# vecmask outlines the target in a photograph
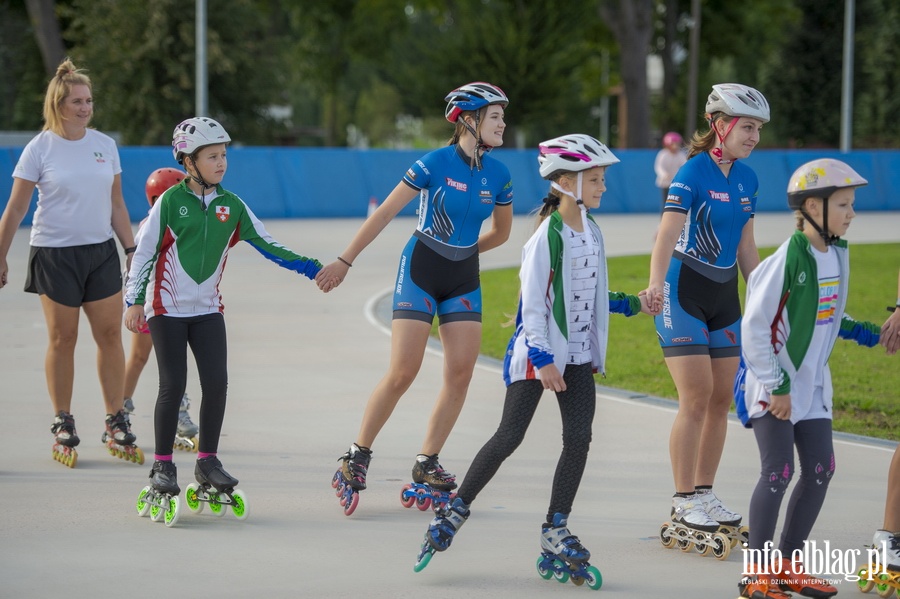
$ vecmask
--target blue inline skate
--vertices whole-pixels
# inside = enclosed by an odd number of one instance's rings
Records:
[[[408,509],[415,505],[420,511],[426,511],[431,507],[435,513],[441,508],[452,502],[456,494],[451,492],[457,487],[455,476],[445,471],[439,463],[437,454],[430,455],[418,454],[412,473],[413,482],[409,483],[402,488],[400,498],[401,504]]]
[[[455,497],[450,504],[445,504],[437,509],[435,517],[430,523],[414,567],[414,572],[419,572],[427,566],[435,552],[448,549],[455,535],[469,517],[470,513],[469,506],[465,504],[461,498]]]
[[[549,526],[545,523],[542,527],[541,542],[542,552],[536,563],[537,569],[541,577],[547,580],[554,576],[560,584],[570,581],[577,586],[581,586],[586,582],[588,587],[597,591],[602,585],[602,577],[598,568],[589,564],[590,553],[581,543],[578,538],[567,529],[567,514],[555,513]]]

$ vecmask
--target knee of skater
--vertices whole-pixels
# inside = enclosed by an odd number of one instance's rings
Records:
[[[816,486],[827,486],[834,475],[835,471],[835,462],[832,454],[830,460],[823,462],[817,462],[811,473],[801,472],[801,478],[809,478],[815,481]]]

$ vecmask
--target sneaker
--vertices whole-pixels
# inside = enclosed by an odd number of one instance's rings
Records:
[[[673,521],[695,530],[706,532],[716,532],[719,527],[719,523],[708,514],[703,503],[699,499],[697,495],[693,495],[688,497],[681,497],[677,496],[673,497],[673,502],[671,512],[671,516]]]
[[[734,526],[739,525],[742,519],[742,515],[734,512],[726,508],[712,490],[698,491],[696,495],[697,501],[701,503],[709,516],[721,525],[730,526]]]
[[[155,492],[174,495],[181,493],[177,483],[177,470],[174,462],[157,460],[153,465],[150,472],[150,477],[152,481],[151,485]]]
[[[771,575],[761,574],[754,574],[744,577],[738,584],[740,597],[751,599],[791,599],[792,595],[784,592],[777,585],[773,583]]]
[[[58,444],[68,447],[75,447],[81,442],[75,430],[74,418],[70,413],[60,410],[56,416],[50,430],[55,436]]]
[[[553,517],[553,521],[542,526],[541,545],[543,551],[559,556],[569,563],[584,563],[590,559],[590,552],[581,544],[579,539],[567,529],[567,514],[556,513]]]
[[[106,420],[106,428],[105,435],[107,439],[110,439],[121,445],[133,445],[136,440],[136,436],[131,432],[129,419],[123,408],[114,415],[107,415]]]
[[[778,576],[779,580],[779,585],[782,590],[794,592],[807,597],[826,599],[831,597],[837,594],[837,588],[822,579],[817,578],[803,571],[802,565],[798,564],[796,570],[792,567],[792,561],[787,558],[782,558],[781,563],[781,571]]]
[[[429,545],[437,551],[445,551],[450,545],[455,535],[469,517],[470,513],[469,506],[465,504],[461,498],[456,497],[451,504],[446,505],[438,510],[435,517],[430,524],[426,535]]]
[[[198,434],[199,430],[198,425],[193,422],[188,411],[190,405],[190,401],[186,393],[183,396],[178,416],[177,432],[180,437],[191,438]]]
[[[450,491],[456,488],[455,476],[449,473],[442,468],[439,463],[437,454],[429,455],[419,454],[412,470],[412,477],[414,482],[421,484],[427,484],[435,489],[446,491]]]
[[[347,452],[338,459],[343,461],[341,468],[342,476],[345,483],[350,485],[354,489],[358,491],[366,489],[367,485],[366,482],[367,470],[371,460],[372,451],[365,447],[361,447],[353,442]]]
[[[884,543],[886,548],[886,559],[885,570],[892,572],[900,572],[900,533],[894,533],[884,530],[878,529],[874,535],[873,540],[873,546],[876,550],[881,551]]]

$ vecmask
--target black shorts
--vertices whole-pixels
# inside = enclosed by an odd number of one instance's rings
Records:
[[[120,260],[115,240],[111,239],[103,243],[59,248],[31,247],[24,291],[46,296],[57,303],[71,307],[79,307],[84,303],[101,300],[121,292],[123,285]]]

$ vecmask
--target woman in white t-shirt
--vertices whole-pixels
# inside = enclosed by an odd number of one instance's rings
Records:
[[[0,223],[0,289],[8,283],[7,255],[15,234],[29,207],[35,187],[39,193],[31,230],[30,251],[24,291],[39,294],[49,336],[45,368],[48,389],[55,416],[51,431],[55,434],[54,457],[72,468],[77,457],[74,448],[79,442],[71,412],[74,372],[74,353],[81,310],[85,311],[98,349],[98,372],[107,414],[105,435],[112,455],[142,463],[143,455],[134,445],[135,439],[122,406],[125,362],[121,335],[122,283],[120,260],[113,235],[118,238],[128,259],[135,248],[131,224],[122,193],[120,160],[115,142],[109,137],[88,127],[93,111],[91,80],[65,58],[48,85],[43,112],[45,129],[27,144],[13,172],[13,187]]]

